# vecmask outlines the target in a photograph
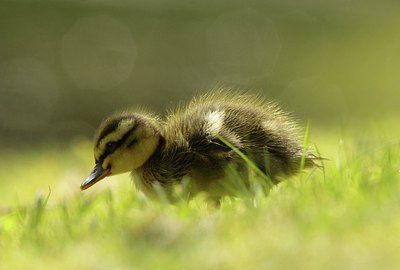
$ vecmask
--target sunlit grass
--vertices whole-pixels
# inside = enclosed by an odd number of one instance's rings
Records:
[[[2,180],[0,194],[8,199],[1,201],[3,211],[0,217],[0,269],[7,269],[111,269],[269,269],[273,268],[290,269],[397,269],[400,265],[398,254],[400,247],[400,145],[398,140],[360,129],[337,134],[307,131],[311,143],[319,139],[318,147],[326,158],[325,169],[308,170],[296,177],[273,187],[267,195],[261,193],[253,198],[225,198],[219,208],[209,207],[205,198],[201,196],[189,202],[182,200],[173,205],[157,201],[148,201],[136,192],[127,176],[97,184],[93,191],[81,193],[79,189],[80,182],[92,166],[90,143],[78,140],[62,151],[51,149],[11,155],[5,165],[1,165],[2,177],[14,180],[13,184]],[[18,194],[18,200],[13,199],[8,190],[12,185]],[[60,180],[65,181],[71,180],[71,184],[60,184]],[[45,170],[38,175],[33,173],[38,169]],[[247,200],[257,200],[253,204]]]

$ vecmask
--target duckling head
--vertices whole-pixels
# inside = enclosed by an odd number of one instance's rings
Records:
[[[95,137],[94,148],[95,167],[86,180],[81,185],[81,191],[90,187],[107,176],[119,174],[135,170],[143,165],[155,151],[159,143],[161,135],[159,119],[150,115],[131,113],[123,113],[109,118],[102,122]]]

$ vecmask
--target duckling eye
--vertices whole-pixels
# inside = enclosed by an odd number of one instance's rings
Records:
[[[111,153],[115,151],[118,145],[116,142],[112,141],[110,143],[109,141],[106,145],[106,151],[109,153]]]

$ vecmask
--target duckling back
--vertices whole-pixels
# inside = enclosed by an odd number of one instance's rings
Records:
[[[144,166],[142,172],[142,180],[145,186],[151,186],[156,182],[165,187],[180,182],[185,175],[189,176],[191,182],[197,189],[212,192],[218,182],[224,178],[225,168],[230,164],[234,164],[238,167],[243,167],[243,161],[232,148],[232,146],[248,156],[254,163],[258,167],[270,177],[272,181],[277,182],[280,175],[290,175],[298,171],[302,153],[296,126],[289,116],[280,110],[275,104],[267,102],[260,97],[242,94],[230,95],[225,92],[215,92],[194,100],[187,107],[182,107],[171,113],[166,119],[162,133],[162,141],[156,152]],[[306,167],[314,164],[312,154],[306,157]]]

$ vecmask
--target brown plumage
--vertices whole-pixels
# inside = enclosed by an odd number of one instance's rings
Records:
[[[85,189],[106,176],[133,170],[138,177],[136,181],[140,189],[147,194],[154,194],[154,187],[158,186],[169,192],[174,185],[180,183],[187,176],[189,180],[189,192],[193,195],[200,191],[205,191],[213,197],[218,197],[229,193],[225,184],[227,166],[233,165],[243,177],[243,182],[247,181],[245,176],[247,167],[240,156],[230,146],[247,155],[260,170],[264,172],[274,183],[278,182],[280,176],[290,175],[298,172],[302,153],[296,125],[287,114],[283,112],[275,104],[265,101],[262,97],[245,94],[233,94],[228,91],[219,90],[200,97],[170,113],[165,120],[144,112],[126,112],[112,116],[103,122],[99,129],[94,148],[96,164],[95,169],[80,188]],[[316,158],[313,154],[307,153],[305,160],[306,167],[313,166]]]

